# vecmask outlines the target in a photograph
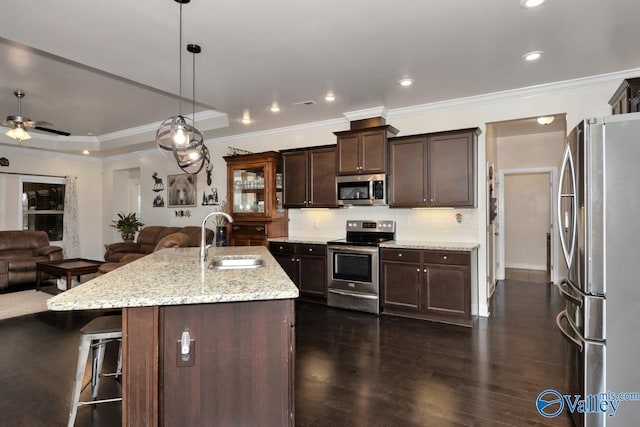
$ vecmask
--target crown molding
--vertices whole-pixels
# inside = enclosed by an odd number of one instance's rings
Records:
[[[150,132],[155,133],[162,123],[162,121],[139,126],[98,136],[99,142],[105,142],[134,136]],[[194,115],[194,122],[201,122],[207,120],[215,120],[227,118],[227,114],[212,110],[205,111],[199,112]],[[206,128],[203,130],[210,130],[216,128],[223,127],[225,126],[217,126],[212,128]],[[228,120],[226,124],[228,127]],[[184,116],[188,118],[188,115]]]
[[[43,157],[61,159],[88,161],[99,163],[101,163],[100,159],[80,154],[66,153],[65,152],[53,151],[46,149],[35,147],[18,146],[2,143],[0,143],[1,148],[3,153],[17,153],[31,156],[37,153],[38,156]]]
[[[389,110],[384,106],[375,107],[343,113],[343,114],[349,121],[353,121],[365,119],[375,117],[382,117],[387,120],[389,114]]]
[[[550,83],[479,95],[405,107],[396,108],[390,111],[390,118],[398,118],[431,111],[457,108],[462,106],[469,107],[485,105],[509,100],[575,90],[614,84],[619,84],[623,80],[627,78],[636,77],[640,72],[640,68],[574,79]]]
[[[330,120],[319,121],[302,124],[253,132],[216,138],[212,138],[205,140],[207,141],[218,144],[250,140],[263,137],[286,134],[294,132],[317,129],[320,128],[342,126],[346,124],[344,119],[328,119]]]

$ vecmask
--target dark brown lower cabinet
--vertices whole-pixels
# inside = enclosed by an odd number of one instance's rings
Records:
[[[307,301],[326,303],[327,283],[327,270],[326,245],[279,242],[270,242],[269,245],[270,252],[284,270],[299,289],[300,293],[300,299]]]
[[[124,340],[125,349],[134,349],[138,340],[145,343],[144,351],[125,353],[123,425],[198,426],[265,425],[294,426],[294,307],[292,299],[243,302],[155,307],[125,308]],[[191,356],[186,362],[180,355],[180,340],[184,331],[188,331],[191,339]]]
[[[401,249],[381,248],[382,313],[412,317],[467,326],[472,326],[474,319],[471,312],[472,261],[470,252],[440,251],[413,249]]]
[[[268,247],[268,238],[273,237],[282,237],[287,235],[288,229],[288,222],[279,220],[277,221],[236,221],[229,226],[230,230],[228,238],[228,246],[263,246]]]

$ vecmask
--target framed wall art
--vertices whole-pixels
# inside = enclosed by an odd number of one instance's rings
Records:
[[[192,174],[180,174],[176,175],[168,175],[167,180],[167,203],[168,207],[175,207],[196,206],[197,184],[197,176]]]

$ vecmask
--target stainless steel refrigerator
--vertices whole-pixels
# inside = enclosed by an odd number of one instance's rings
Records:
[[[566,365],[566,390],[558,392],[569,395],[596,395],[603,393],[640,392],[640,112],[582,121],[569,135],[563,158],[558,196],[558,211],[561,246],[568,269],[567,278],[559,283],[558,288],[566,300],[565,309],[556,317],[558,327],[567,340]],[[620,402],[616,412],[610,407],[586,407],[587,411],[579,412],[575,406],[572,415],[575,426],[625,426],[640,425],[640,402],[632,400]],[[565,401],[565,410],[571,410],[570,402]]]

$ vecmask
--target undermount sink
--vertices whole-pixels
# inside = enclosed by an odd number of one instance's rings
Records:
[[[264,267],[264,261],[261,256],[249,255],[229,255],[227,256],[219,256],[214,258],[211,262],[208,268],[215,269],[248,269]]]

